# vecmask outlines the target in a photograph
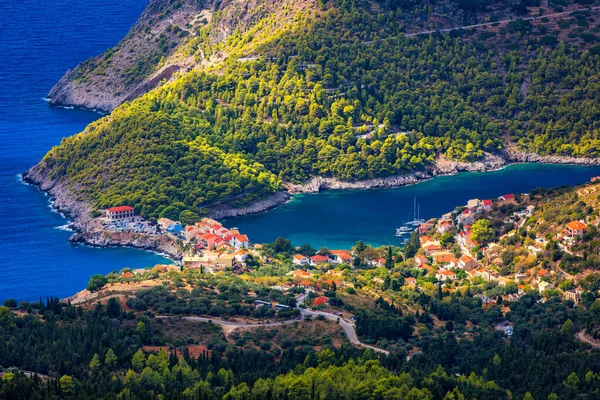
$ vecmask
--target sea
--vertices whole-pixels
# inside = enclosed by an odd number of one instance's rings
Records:
[[[10,298],[31,302],[49,296],[67,297],[85,287],[91,275],[98,273],[103,274],[126,267],[141,268],[171,261],[159,255],[135,249],[101,249],[69,244],[68,220],[50,209],[48,197],[35,187],[23,184],[19,175],[40,160],[51,147],[59,144],[62,138],[82,131],[87,124],[102,116],[90,111],[49,107],[44,98],[66,70],[75,67],[80,61],[103,52],[117,43],[128,31],[142,12],[147,2],[142,0],[20,0],[0,2],[0,300]]]
[[[39,161],[51,147],[59,144],[62,138],[81,132],[86,125],[102,116],[91,111],[49,107],[44,98],[66,70],[89,57],[101,53],[118,42],[135,22],[148,2],[141,0],[21,0],[0,2],[0,299],[13,298],[22,301],[33,301],[50,296],[67,297],[84,288],[91,275],[126,268],[141,268],[171,261],[159,255],[135,249],[121,248],[102,249],[70,244],[68,221],[51,209],[48,197],[36,188],[23,183],[20,174]],[[408,218],[416,197],[422,219],[437,216],[474,197],[491,198],[509,192],[527,191],[539,186],[547,187],[584,182],[593,176],[600,175],[600,167],[518,165],[494,172],[482,174],[470,173],[440,178],[407,187],[385,190],[330,192],[298,196],[285,205],[267,212],[223,221],[228,226],[237,226],[255,242],[269,242],[280,236],[290,238],[294,244],[311,243],[314,247],[349,248],[359,239],[374,245],[399,244],[394,236],[395,228]]]

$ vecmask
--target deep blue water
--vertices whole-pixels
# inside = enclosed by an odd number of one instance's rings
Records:
[[[167,261],[162,257],[151,253],[130,249],[96,249],[83,246],[74,246],[68,243],[70,233],[56,228],[66,224],[66,220],[50,210],[46,196],[34,187],[24,185],[18,181],[17,175],[36,163],[51,147],[58,144],[62,138],[79,132],[89,123],[101,116],[93,112],[50,108],[43,99],[53,85],[68,68],[73,68],[78,62],[104,51],[125,35],[145,7],[146,0],[21,0],[17,1],[0,1],[0,143],[0,299],[12,297],[22,300],[34,300],[42,296],[68,296],[82,289],[93,273],[106,273],[126,267],[144,267]]]
[[[323,246],[333,249],[351,248],[359,238],[374,245],[400,244],[400,240],[394,237],[395,229],[408,219],[415,196],[420,206],[420,216],[425,219],[438,217],[473,198],[486,199],[514,192],[526,192],[537,187],[550,187],[587,182],[592,176],[600,175],[600,167],[523,164],[510,166],[501,170],[484,173],[470,173],[441,177],[414,185],[393,189],[342,191],[328,191],[317,194],[306,194],[296,197],[285,205],[264,213],[225,220],[226,226],[237,226],[255,242],[270,242],[280,236],[290,239],[294,245],[309,243],[317,249]]]

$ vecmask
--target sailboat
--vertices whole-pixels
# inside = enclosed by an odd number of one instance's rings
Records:
[[[414,213],[415,219],[411,221],[406,222],[406,225],[410,225],[415,226],[421,225],[424,221],[424,220],[419,218],[420,216],[420,203],[418,206],[416,201],[416,197],[414,197]]]

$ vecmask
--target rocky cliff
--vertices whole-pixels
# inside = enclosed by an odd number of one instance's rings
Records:
[[[297,12],[316,6],[317,0],[287,0],[276,2],[261,0],[150,0],[149,4],[127,35],[117,45],[106,52],[83,62],[65,73],[48,94],[49,104],[59,106],[73,106],[109,112],[123,102],[132,100],[174,78],[175,73],[185,73],[194,68],[202,68],[223,61],[227,53],[220,50],[208,55],[213,45],[225,42],[232,34],[246,32],[266,17],[282,15],[276,19],[278,26],[285,26]]]

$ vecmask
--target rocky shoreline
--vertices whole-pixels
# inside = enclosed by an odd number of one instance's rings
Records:
[[[53,180],[44,175],[42,168],[38,164],[23,174],[23,181],[36,186],[50,197],[51,206],[69,220],[69,227],[75,231],[68,241],[72,243],[84,244],[89,246],[102,248],[119,247],[130,247],[150,251],[164,255],[177,263],[182,259],[182,252],[174,241],[164,237],[157,237],[129,232],[107,232],[91,218],[92,207],[85,202],[76,199],[71,190],[61,183]]]
[[[471,163],[451,161],[440,157],[436,160],[436,164],[424,170],[394,176],[357,181],[343,181],[336,178],[317,176],[302,184],[285,183],[285,191],[279,191],[262,200],[241,208],[236,208],[226,203],[209,209],[209,216],[216,219],[240,216],[267,211],[286,203],[297,193],[316,193],[322,190],[349,190],[399,187],[414,184],[440,176],[453,175],[462,172],[481,172],[497,170],[511,164],[522,163],[566,164],[595,166],[600,165],[600,159],[552,156],[545,156],[519,151],[509,151],[499,154],[486,153],[481,160]],[[91,218],[92,207],[84,201],[77,200],[70,189],[60,182],[53,180],[46,176],[40,163],[23,174],[23,180],[38,187],[50,196],[52,207],[69,219],[69,226],[76,231],[70,238],[70,242],[99,247],[131,247],[163,254],[175,261],[180,261],[183,255],[180,248],[175,241],[166,237],[158,237],[128,232],[107,232]]]

